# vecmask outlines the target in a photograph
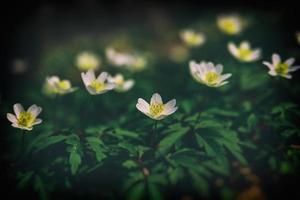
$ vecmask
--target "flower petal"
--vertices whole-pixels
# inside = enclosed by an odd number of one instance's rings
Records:
[[[270,70],[274,70],[275,69],[274,65],[271,64],[271,63],[264,61],[263,64],[267,66]]]
[[[37,106],[37,105],[34,104],[28,108],[27,111],[28,112],[29,112],[35,117],[39,115],[42,110],[42,108]]]
[[[293,65],[295,61],[295,58],[290,58],[286,60],[285,63],[289,66]]]
[[[106,81],[106,80],[109,75],[107,72],[103,72],[97,77],[97,81],[102,82],[102,83]]]
[[[215,67],[217,73],[220,74],[222,73],[223,69],[223,65],[219,64],[218,63]]]
[[[34,121],[33,125],[36,125],[42,123],[42,119],[38,118]]]
[[[152,95],[151,99],[150,104],[162,104],[163,102],[161,96],[157,93],[156,93]]]
[[[281,62],[280,56],[278,54],[274,53],[272,56],[272,59],[273,65],[276,65]]]
[[[227,74],[221,75],[220,80],[219,78],[220,83],[229,78],[233,75],[229,73]]]
[[[19,103],[15,104],[14,104],[13,108],[17,118],[19,117],[20,112],[23,112],[24,110],[23,106]]]
[[[294,67],[290,67],[288,71],[291,72],[297,71],[299,68],[300,70],[300,66],[292,66]]]
[[[140,98],[139,97],[138,102],[136,105],[136,108],[142,112],[145,113],[149,113],[149,105],[144,99]]]
[[[17,119],[16,116],[10,113],[7,113],[7,119],[11,122],[13,123],[17,123]]]

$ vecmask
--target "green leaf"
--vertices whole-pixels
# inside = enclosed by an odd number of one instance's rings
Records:
[[[44,183],[39,175],[36,175],[35,178],[34,184],[34,188],[38,193],[41,200],[47,200],[48,198],[47,192],[45,187]]]
[[[128,200],[138,200],[142,199],[143,196],[145,191],[145,186],[144,182],[140,182],[136,184],[129,190],[127,197]]]
[[[135,161],[131,160],[126,160],[126,161],[122,163],[122,167],[123,166],[128,169],[130,169],[138,167],[138,165]]]
[[[33,171],[28,171],[30,172],[25,172],[24,174],[22,173],[23,174],[18,174],[18,176],[19,176],[21,180],[18,182],[18,186],[17,187],[22,189],[26,187],[29,183],[29,182],[31,179],[34,173]]]
[[[130,131],[118,128],[114,130],[116,131],[114,132],[118,135],[119,135],[132,138],[138,138],[139,136],[137,133]]]
[[[199,193],[202,196],[207,197],[209,193],[209,185],[207,181],[208,180],[206,180],[197,173],[195,171],[191,170],[189,170],[190,175],[191,175],[194,187]]]
[[[77,147],[75,146],[74,145],[73,149],[70,154],[69,161],[72,175],[75,175],[76,174],[81,163],[81,157],[77,152]]]
[[[60,142],[66,139],[69,136],[61,135],[55,135],[57,136],[52,136],[44,138],[36,144],[36,150],[35,148],[34,153],[36,153],[50,146]]]
[[[256,125],[258,120],[257,119],[255,115],[255,114],[252,113],[248,118],[247,121],[248,128],[249,130],[253,130],[253,129]]]
[[[182,128],[178,130],[173,132],[174,133],[169,134],[161,140],[159,144],[158,143],[160,153],[163,154],[165,154],[176,142],[188,132],[189,128]]]
[[[163,198],[161,193],[157,186],[155,184],[149,183],[148,186],[150,199],[153,200],[162,200]]]
[[[87,137],[86,139],[88,143],[88,144],[90,147],[94,152],[96,156],[96,160],[99,162],[101,162],[105,157],[106,159],[106,154],[105,156],[104,151],[105,151],[101,145],[104,145],[102,141],[99,138],[95,137]]]
[[[203,146],[205,150],[208,155],[212,156],[216,155],[216,153],[212,148],[199,134],[195,134],[197,143],[201,149]]]

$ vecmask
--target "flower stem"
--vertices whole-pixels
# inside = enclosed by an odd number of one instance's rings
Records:
[[[157,129],[157,125],[158,121],[156,120],[155,120],[153,125],[152,132],[151,142],[151,146],[154,146],[155,148],[156,135]]]

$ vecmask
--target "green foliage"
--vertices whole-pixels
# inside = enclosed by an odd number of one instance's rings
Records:
[[[253,176],[264,177],[265,170],[271,182],[282,175],[296,175],[300,167],[299,125],[300,109],[297,101],[300,87],[294,80],[276,80],[267,74],[267,70],[260,62],[248,63],[240,63],[229,56],[226,47],[228,40],[226,36],[218,32],[214,23],[215,16],[202,19],[207,26],[194,26],[203,30],[209,38],[203,49],[186,49],[188,54],[186,59],[178,63],[166,57],[173,41],[179,44],[177,32],[168,34],[171,38],[157,38],[139,37],[143,30],[137,30],[126,34],[121,38],[114,35],[96,38],[77,38],[46,48],[42,55],[40,64],[44,67],[37,71],[37,77],[33,76],[31,81],[18,90],[18,94],[27,98],[23,101],[34,102],[43,106],[42,123],[26,136],[23,150],[18,133],[10,131],[6,139],[16,151],[9,156],[12,161],[18,150],[24,151],[14,166],[19,189],[34,189],[41,199],[50,199],[52,192],[67,191],[75,195],[97,191],[100,199],[122,199],[126,197],[131,200],[144,199],[158,200],[172,198],[170,191],[177,190],[179,198],[184,198],[186,187],[196,197],[192,199],[210,198],[213,190],[215,196],[225,199],[235,199],[242,188],[252,182],[248,180],[250,175],[241,173],[241,168],[249,168]],[[131,91],[120,93],[111,91],[105,94],[91,96],[85,89],[80,78],[80,72],[74,65],[77,54],[85,48],[95,52],[104,58],[100,71],[107,71],[112,74],[121,73],[127,78],[133,78],[136,84]],[[152,52],[146,71],[132,73],[121,68],[113,68],[104,57],[104,50],[111,42],[130,50],[140,48]],[[224,65],[224,71],[233,74],[228,84],[218,88],[210,88],[193,80],[188,70],[189,59],[199,61],[208,59]],[[179,108],[174,114],[158,121],[157,128],[153,129],[153,120],[139,112],[135,107],[138,97],[149,99],[156,90],[162,94],[164,102],[175,97]],[[39,92],[46,75],[58,75],[71,81],[78,89],[75,93],[48,99]],[[254,27],[254,31],[259,32],[266,38],[274,33],[273,29],[262,28],[258,30]],[[16,100],[12,99],[9,105],[4,104],[4,110],[9,110]],[[273,41],[279,40],[276,36],[264,46],[274,47]],[[161,41],[160,48],[153,47],[152,41]],[[106,188],[113,184],[112,191]],[[252,41],[252,35],[246,35]],[[115,194],[122,187],[122,192]],[[216,180],[221,180],[218,186]],[[263,180],[258,184],[265,184]]]

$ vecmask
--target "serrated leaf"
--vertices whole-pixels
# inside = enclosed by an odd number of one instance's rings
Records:
[[[70,154],[69,161],[70,166],[72,175],[75,175],[76,174],[81,163],[81,156],[77,153],[77,149],[75,145],[73,148],[73,149]]]
[[[43,139],[39,141],[40,142],[36,144],[36,150],[35,148],[34,153],[36,153],[50,146],[60,142],[66,139],[69,136],[61,135],[54,135],[56,136],[52,136],[44,138]]]
[[[165,154],[175,143],[176,142],[188,132],[189,128],[182,128],[169,134],[162,139],[158,145],[159,146],[159,150],[161,154]]]

